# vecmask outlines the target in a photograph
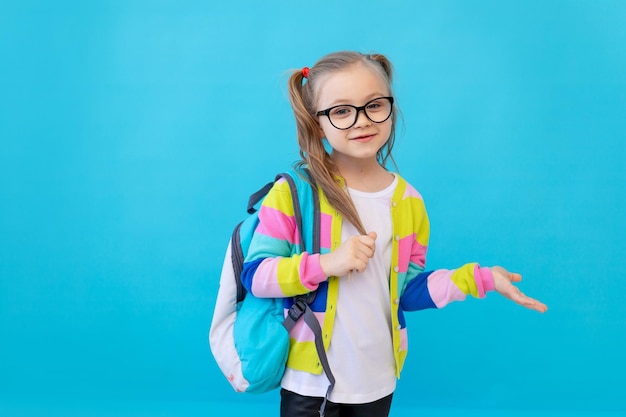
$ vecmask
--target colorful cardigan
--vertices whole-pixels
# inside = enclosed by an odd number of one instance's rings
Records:
[[[408,348],[406,324],[403,312],[432,308],[440,308],[455,300],[464,300],[468,294],[478,298],[484,297],[486,292],[494,289],[493,277],[489,268],[481,268],[476,263],[467,264],[455,270],[424,271],[429,235],[429,222],[422,197],[410,184],[398,176],[398,185],[392,197],[390,210],[393,230],[392,259],[389,277],[393,345],[396,364],[396,376],[400,376]],[[259,223],[251,243],[242,274],[242,281],[247,290],[257,297],[284,298],[285,312],[293,303],[293,296],[318,290],[312,308],[321,324],[326,350],[330,344],[339,289],[338,277],[326,277],[320,266],[319,254],[311,254],[303,250],[295,225],[293,205],[288,184],[283,180],[279,180],[265,197],[259,212]],[[307,326],[299,324],[290,333],[291,343],[287,367],[316,374],[323,372],[315,349],[313,334]],[[337,249],[341,242],[342,216],[331,206],[319,189],[321,216],[321,254]],[[312,215],[304,211],[303,216]]]

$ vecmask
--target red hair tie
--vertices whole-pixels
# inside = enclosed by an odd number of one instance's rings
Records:
[[[303,69],[302,67],[302,74],[304,78],[308,78],[310,70],[308,67],[304,67]]]

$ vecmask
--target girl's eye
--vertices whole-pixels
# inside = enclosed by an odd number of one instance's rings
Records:
[[[353,108],[346,106],[340,106],[342,107],[337,107],[332,110],[331,115],[331,116],[340,118],[342,117],[346,117],[352,114],[354,110]]]
[[[370,103],[367,105],[367,110],[370,111],[375,111],[380,110],[383,106],[381,102],[379,101],[375,101]]]

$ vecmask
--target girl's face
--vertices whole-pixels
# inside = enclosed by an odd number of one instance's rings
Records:
[[[367,163],[376,162],[376,154],[384,145],[391,135],[392,125],[391,117],[381,123],[372,122],[363,111],[358,111],[356,123],[350,128],[343,130],[334,127],[326,115],[319,115],[318,119],[323,135],[333,149],[332,156],[335,162],[340,165],[344,163]],[[386,82],[376,71],[364,65],[359,63],[344,70],[330,74],[320,85],[318,92],[318,111],[324,110],[337,105],[349,105],[360,107],[374,99],[389,96],[390,92]]]

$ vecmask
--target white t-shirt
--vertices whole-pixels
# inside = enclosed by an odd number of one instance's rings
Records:
[[[375,256],[370,259],[366,270],[360,273],[353,272],[351,280],[346,276],[340,277],[336,316],[331,340],[327,354],[330,367],[336,379],[336,383],[330,397],[331,402],[357,404],[375,401],[392,393],[396,388],[395,362],[392,345],[391,314],[389,288],[389,275],[391,258],[392,227],[390,210],[391,198],[397,185],[397,176],[391,185],[382,191],[371,193],[348,189],[364,226],[368,232],[373,231],[377,233]],[[290,391],[307,396],[323,397],[326,393],[329,382],[325,375],[316,375],[288,368],[282,380],[282,387]],[[342,228],[342,241],[359,234],[352,224],[344,220]]]

